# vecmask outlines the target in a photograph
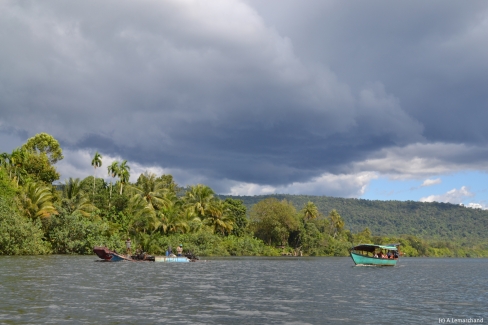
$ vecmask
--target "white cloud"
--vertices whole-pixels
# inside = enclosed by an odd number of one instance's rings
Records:
[[[463,186],[459,189],[453,189],[444,194],[438,195],[432,195],[425,197],[420,198],[420,202],[442,202],[456,204],[460,204],[468,197],[472,197],[476,194],[471,193],[466,186]]]
[[[465,207],[476,209],[481,209],[486,210],[487,208],[488,207],[484,204],[476,203],[470,203],[464,206],[467,206]]]
[[[262,185],[247,183],[239,183],[231,186],[229,194],[234,195],[260,195],[276,193],[297,194],[322,195],[344,197],[359,197],[364,193],[370,181],[377,178],[377,174],[369,171],[364,173],[345,175],[347,174],[335,175],[326,173],[307,182],[297,182],[284,186],[278,186]]]
[[[435,179],[426,179],[421,185],[421,187],[425,187],[432,186],[438,184],[439,184],[443,181],[439,178]]]
[[[467,170],[479,170],[488,171],[488,167],[485,162],[488,157],[488,147],[476,146],[463,144],[437,143],[416,143],[401,147],[394,147],[384,148],[370,155],[370,157],[358,162],[352,163],[349,167],[351,172],[375,171],[382,175],[386,175],[392,179],[418,179]]]

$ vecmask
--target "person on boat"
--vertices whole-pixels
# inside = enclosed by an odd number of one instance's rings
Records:
[[[130,238],[126,238],[128,239],[125,242],[127,251],[127,255],[131,255],[131,242]]]
[[[182,249],[182,244],[180,244],[177,248],[177,254],[178,258],[180,256],[182,256],[183,248]]]
[[[373,257],[378,258],[379,257],[377,253],[375,252]]]
[[[398,259],[399,256],[397,251],[395,251],[394,254],[394,259]]]
[[[392,255],[390,251],[388,251],[387,256],[388,259],[390,259]]]
[[[166,256],[169,256],[173,254],[172,251],[172,247],[170,246],[172,245],[168,246],[168,248],[166,252]]]

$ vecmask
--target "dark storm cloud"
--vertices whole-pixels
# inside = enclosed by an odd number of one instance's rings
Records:
[[[434,140],[440,142],[480,141],[488,135],[481,125],[486,113],[487,95],[480,85],[487,82],[485,53],[488,46],[477,42],[487,35],[486,3],[431,3],[415,2],[390,4],[383,2],[354,3],[313,1],[302,3],[291,1],[265,2],[207,1],[179,1],[98,2],[92,1],[68,3],[64,1],[28,2],[5,1],[0,4],[0,42],[5,45],[0,53],[0,121],[32,135],[38,132],[52,133],[66,148],[96,150],[144,165],[154,165],[200,175],[223,191],[233,182],[286,186],[295,182],[307,182],[326,173],[338,174],[352,171],[352,166],[386,150]]]
[[[294,1],[248,1],[257,8],[267,22],[292,40],[299,57],[326,63],[353,89],[360,89],[366,82],[381,81],[389,93],[393,94],[398,98],[402,108],[409,116],[421,122],[424,127],[423,135],[430,141],[463,142],[485,144],[488,134],[484,121],[488,118],[488,94],[485,90],[488,83],[488,42],[488,5],[483,1],[473,1],[469,3],[452,1],[419,1],[397,2],[374,1],[356,2],[324,1],[308,1],[308,5],[298,9]],[[282,6],[283,10],[273,10],[277,6]]]

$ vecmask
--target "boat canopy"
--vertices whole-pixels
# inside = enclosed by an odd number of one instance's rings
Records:
[[[362,251],[373,252],[377,249],[384,249],[393,251],[397,251],[398,249],[397,247],[399,244],[378,245],[370,244],[361,244],[352,248],[352,250]]]

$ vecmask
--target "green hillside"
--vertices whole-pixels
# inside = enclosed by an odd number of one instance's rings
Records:
[[[374,235],[388,236],[405,234],[414,235],[432,239],[484,239],[488,238],[488,211],[463,207],[458,205],[443,203],[427,203],[411,201],[374,201],[370,200],[337,198],[324,196],[286,195],[276,195],[248,196],[219,196],[223,198],[232,198],[242,200],[248,209],[256,203],[266,198],[274,197],[280,200],[285,199],[293,203],[299,211],[308,201],[313,201],[323,215],[327,215],[331,210],[336,209],[345,221],[346,225],[352,232],[358,232],[368,227]]]

